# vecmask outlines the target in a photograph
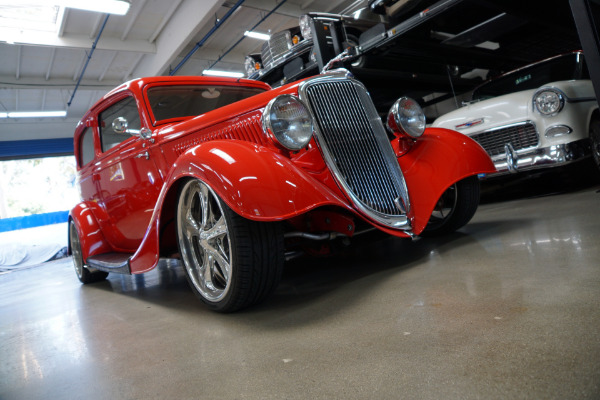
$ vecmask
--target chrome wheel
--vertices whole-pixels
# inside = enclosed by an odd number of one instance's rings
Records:
[[[225,216],[222,203],[210,187],[198,180],[193,180],[186,183],[182,190],[179,201],[177,211],[178,241],[185,269],[191,283],[200,296],[209,302],[218,302],[226,296],[231,287],[232,269],[232,255],[227,222]]]
[[[436,236],[451,233],[462,227],[468,223],[475,213],[479,203],[480,188],[477,176],[471,176],[453,184],[443,193],[435,207],[428,223],[425,229],[421,234],[423,236]]]
[[[69,237],[73,262],[76,274],[78,279],[82,280],[84,267],[83,263],[83,259],[81,249],[79,238],[77,231],[73,222],[71,221],[69,225]]]
[[[451,217],[456,207],[458,199],[458,193],[457,188],[455,183],[445,191],[442,195],[438,201],[430,218],[431,228],[435,229],[435,227],[443,224],[445,220]]]
[[[87,284],[103,280],[108,276],[107,272],[91,269],[86,266],[83,257],[83,253],[81,248],[81,244],[77,230],[74,222],[70,219],[69,226],[69,243],[75,271],[78,278],[82,283]]]

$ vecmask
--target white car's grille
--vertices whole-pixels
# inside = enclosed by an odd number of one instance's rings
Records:
[[[505,145],[510,143],[514,150],[518,150],[535,147],[539,144],[539,137],[535,125],[529,121],[524,123],[516,124],[510,126],[499,128],[470,135],[470,137],[481,145],[490,156],[500,155],[505,153]]]
[[[261,50],[261,55],[264,68],[268,68],[281,57],[289,51],[292,46],[291,35],[289,31],[284,31],[272,35],[270,39],[266,42],[264,44]]]

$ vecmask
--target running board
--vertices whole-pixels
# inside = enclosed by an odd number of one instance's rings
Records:
[[[131,274],[131,270],[129,261],[133,254],[129,253],[106,253],[89,257],[86,261],[86,264],[90,267],[99,270],[111,273]]]

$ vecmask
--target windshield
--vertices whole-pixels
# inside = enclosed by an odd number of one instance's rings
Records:
[[[581,53],[577,53],[559,57],[513,72],[484,84],[475,89],[472,99],[475,101],[487,99],[515,92],[537,88],[550,82],[566,80],[581,79],[589,79],[589,74]]]
[[[152,87],[148,89],[147,94],[154,117],[156,121],[178,118],[196,116],[263,92],[265,89],[234,86],[214,86],[186,85],[184,86],[162,86]]]

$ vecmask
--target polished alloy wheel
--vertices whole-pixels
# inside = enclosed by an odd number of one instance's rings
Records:
[[[232,254],[227,223],[223,209],[224,206],[212,189],[199,180],[190,180],[183,188],[177,210],[178,237],[181,254],[187,274],[193,286],[203,298],[210,302],[217,302],[226,296],[230,286],[232,274]]]
[[[430,224],[435,228],[436,225],[440,225],[444,223],[444,221],[450,218],[456,207],[458,199],[458,193],[457,188],[455,183],[445,191],[438,201],[430,219]]]
[[[79,238],[77,231],[73,222],[70,222],[69,227],[70,230],[69,235],[70,242],[73,261],[74,267],[78,278],[82,281],[84,265],[83,264],[83,260]]]

